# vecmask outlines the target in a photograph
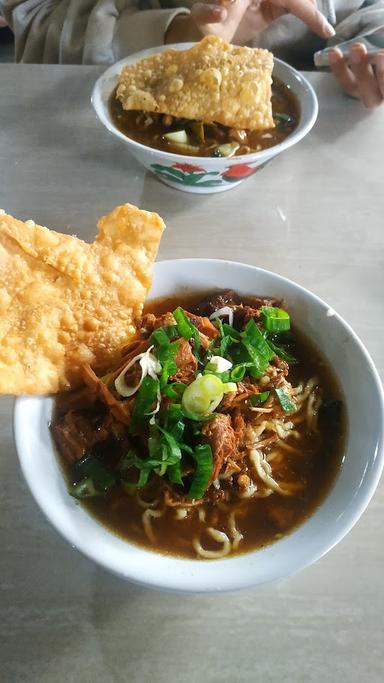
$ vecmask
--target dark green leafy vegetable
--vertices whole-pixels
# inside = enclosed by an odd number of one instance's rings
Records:
[[[175,319],[177,324],[177,328],[180,335],[181,336],[188,341],[193,337],[194,330],[193,327],[194,327],[190,322],[180,306],[173,311],[173,315]]]
[[[193,456],[196,463],[196,468],[192,482],[189,490],[187,496],[190,499],[198,499],[203,496],[208,486],[212,474],[213,466],[213,461],[212,450],[208,444],[198,445],[195,449]]]
[[[258,378],[262,376],[269,363],[269,360],[275,355],[265,339],[263,334],[259,329],[252,318],[247,324],[241,335],[241,343],[238,348],[231,349],[231,355],[234,362],[249,368],[249,374],[253,377]]]
[[[219,317],[212,320],[212,321],[215,326],[218,330],[220,334],[221,337],[223,337],[225,333],[224,332],[223,328],[223,324],[220,318]]]
[[[294,123],[294,119],[289,115],[284,113],[278,112],[274,112],[273,115],[274,120],[283,125],[289,125]]]
[[[178,330],[176,325],[172,326],[163,326],[156,329],[152,333],[150,339],[151,344],[159,346],[167,346],[170,340],[178,336],[179,336]]]
[[[265,391],[258,394],[253,394],[248,398],[248,402],[249,402],[251,406],[256,406],[261,404],[265,402],[269,396],[270,395],[270,391]]]
[[[177,485],[184,486],[184,485],[181,474],[181,463],[179,462],[169,467],[167,472],[170,482]]]
[[[296,410],[296,406],[291,400],[285,390],[281,388],[275,388],[274,390],[278,398],[280,404],[285,413],[290,413]]]
[[[223,331],[224,335],[230,336],[233,340],[237,340],[237,341],[241,340],[241,333],[237,331],[234,327],[226,323],[223,323]]]
[[[285,331],[290,329],[290,317],[288,313],[284,310],[280,308],[276,307],[268,306],[262,306],[261,309],[261,313],[265,329],[270,332],[280,332]]]
[[[74,497],[78,499],[103,495],[113,487],[116,482],[116,475],[108,468],[104,464],[96,455],[90,454],[85,457],[76,463],[74,470],[77,477],[82,477],[80,481],[76,483],[69,489],[69,493]]]
[[[178,341],[171,342],[167,338],[167,342],[155,349],[155,354],[161,364],[162,369],[160,376],[160,386],[162,390],[167,384],[169,377],[173,375],[177,372],[176,357],[180,342]]]
[[[123,473],[133,467],[139,469],[139,479],[135,486],[137,488],[142,488],[147,482],[151,471],[157,471],[163,477],[168,467],[174,465],[180,461],[181,454],[179,448],[180,458],[175,449],[168,449],[164,439],[157,436],[149,438],[148,443],[149,453],[150,457],[145,459],[139,458],[134,451],[129,451],[127,455],[122,462],[119,469]]]
[[[175,437],[169,432],[162,428],[163,427],[158,426],[158,428],[162,434],[168,451],[168,455],[167,462],[171,459],[176,461],[181,459],[181,450],[179,445]]]
[[[299,361],[283,346],[277,344],[268,337],[268,344],[275,354],[287,362],[291,364],[295,364]]]
[[[184,337],[187,341],[193,340],[192,349],[200,364],[201,363],[201,359],[199,354],[201,345],[200,336],[198,329],[192,324],[181,307],[179,307],[173,311],[173,315],[177,323],[177,328],[180,336]]]
[[[187,385],[180,383],[174,382],[168,384],[162,388],[162,393],[166,396],[172,399],[180,399],[185,390]]]
[[[99,458],[92,454],[91,454],[76,463],[75,470],[76,474],[84,478],[89,478],[91,479],[96,490],[100,493],[104,493],[110,489],[116,482],[116,477],[103,463]]]
[[[228,335],[226,335],[221,339],[217,355],[224,357],[226,357],[231,346],[235,343],[237,343],[235,339],[235,342],[232,337]]]
[[[273,356],[274,354],[269,346],[262,333],[258,327],[253,319],[248,321],[248,322],[244,330],[241,335],[243,343],[245,339],[249,340],[262,359],[269,361]]]
[[[138,424],[145,422],[148,418],[148,416],[151,412],[156,401],[160,390],[160,383],[158,379],[154,379],[147,375],[144,379],[136,395],[132,416],[132,421],[130,427],[130,431],[134,433],[136,431]]]

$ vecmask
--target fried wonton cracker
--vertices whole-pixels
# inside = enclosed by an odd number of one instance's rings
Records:
[[[274,127],[271,103],[271,91],[273,60],[273,55],[266,50],[246,47],[236,47],[215,36],[208,36],[188,50],[181,51],[170,49],[156,54],[124,67],[117,90],[117,96],[125,110],[139,110],[169,114],[177,117],[219,123],[227,126],[254,130]]]
[[[80,368],[83,363],[89,363],[97,372],[102,372],[119,360],[121,349],[135,333],[135,319],[141,314],[145,297],[151,283],[151,270],[165,225],[157,214],[141,210],[129,203],[116,208],[98,222],[99,235],[91,245],[73,236],[58,233],[29,221],[23,222],[1,212],[0,217],[0,394],[38,394],[51,393],[77,386],[81,381]]]

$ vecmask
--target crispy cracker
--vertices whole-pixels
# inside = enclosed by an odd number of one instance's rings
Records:
[[[141,210],[129,203],[116,208],[98,222],[99,234],[91,245],[75,237],[54,232],[31,221],[22,222],[4,213],[0,214],[0,394],[38,394],[51,393],[76,386],[81,382],[80,367],[86,361],[97,371],[103,372],[120,359],[120,349],[135,333],[134,320],[141,314],[145,297],[151,284],[151,271],[164,227],[162,219],[156,214]]]
[[[236,47],[215,36],[208,36],[188,50],[180,51],[170,49],[141,60],[134,64],[125,66],[121,74],[117,92],[117,96],[125,110],[141,110],[168,114],[182,118],[201,120],[205,122],[214,121],[227,126],[252,130],[270,128],[274,126],[271,103],[271,94],[273,55],[268,50],[245,47]]]

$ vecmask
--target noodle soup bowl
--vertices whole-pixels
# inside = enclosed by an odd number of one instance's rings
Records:
[[[347,421],[347,431],[341,466],[332,487],[323,501],[309,518],[287,535],[268,546],[246,553],[213,560],[184,559],[152,551],[123,540],[102,525],[69,495],[49,429],[54,403],[52,397],[23,397],[16,400],[14,418],[15,439],[21,467],[28,485],[39,506],[54,526],[72,545],[98,564],[128,580],[147,586],[170,590],[195,592],[236,590],[287,577],[319,559],[348,533],[366,508],[377,486],[383,466],[383,435],[384,413],[383,392],[378,374],[366,349],[348,324],[329,306],[309,291],[281,276],[249,265],[206,259],[185,259],[155,263],[153,285],[148,299],[216,290],[218,282],[245,295],[274,296],[285,301],[295,324],[322,353],[334,372],[341,389]],[[356,401],[356,387],[369,387],[362,401]]]
[[[318,111],[318,101],[313,88],[303,75],[281,60],[275,59],[273,75],[290,88],[298,101],[300,112],[298,125],[291,134],[280,143],[258,152],[227,158],[193,156],[171,153],[149,147],[126,136],[116,125],[111,115],[109,103],[116,86],[123,67],[128,64],[132,64],[144,58],[172,47],[179,50],[190,48],[193,43],[187,43],[154,48],[142,51],[124,59],[111,66],[97,81],[93,89],[92,104],[99,119],[109,132],[125,144],[130,152],[140,164],[156,175],[159,180],[176,189],[201,194],[225,191],[233,188],[259,171],[274,158],[300,141],[308,134],[317,119]]]

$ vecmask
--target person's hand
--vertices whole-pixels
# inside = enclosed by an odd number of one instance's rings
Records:
[[[333,48],[329,54],[329,59],[330,67],[336,79],[348,95],[361,100],[364,105],[368,108],[373,108],[383,103],[384,99],[384,51],[379,52],[376,56],[374,64],[370,63],[366,48],[362,43],[356,43],[352,47],[347,56],[344,58],[341,52],[338,48]]]
[[[328,38],[334,35],[334,30],[323,15],[316,9],[316,0],[213,0],[209,3],[197,3],[192,6],[190,16],[179,15],[171,22],[166,35],[165,42],[169,43],[199,40],[206,35],[216,35],[229,42],[233,41],[237,44],[243,44],[249,41],[258,33],[264,30],[271,23],[284,14],[292,14],[301,20],[314,32],[324,38]]]

